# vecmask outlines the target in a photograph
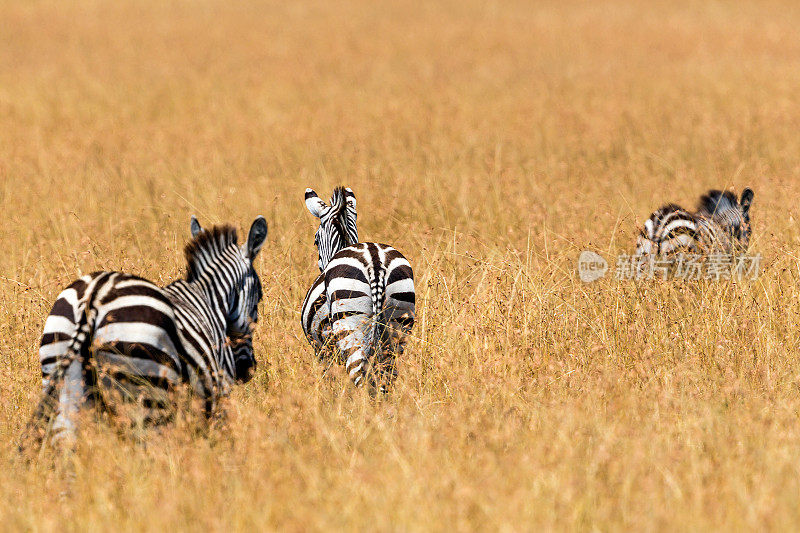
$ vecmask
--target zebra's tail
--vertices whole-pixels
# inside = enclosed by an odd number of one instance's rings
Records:
[[[59,411],[59,397],[63,388],[69,368],[75,361],[79,361],[86,348],[87,342],[91,339],[97,312],[94,308],[92,298],[90,293],[78,322],[76,333],[65,352],[58,358],[55,364],[55,368],[43,390],[42,396],[23,433],[20,450],[23,450],[32,444],[38,445],[43,443],[54,417]]]
[[[373,376],[370,382],[374,382],[379,365],[380,367],[385,334],[386,325],[383,316],[383,311],[386,287],[385,270],[379,269],[372,278],[370,283],[371,291],[372,313],[371,336],[368,355],[371,364]],[[384,392],[384,387],[381,385],[381,391]]]

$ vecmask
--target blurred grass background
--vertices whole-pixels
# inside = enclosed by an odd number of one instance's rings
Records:
[[[781,1],[364,2],[76,1],[0,1],[0,435],[0,524],[22,530],[286,529],[291,530],[796,529],[800,522],[798,302],[800,104],[800,5]],[[175,427],[153,432],[144,445],[120,438],[102,424],[86,424],[72,470],[45,458],[29,466],[16,455],[15,441],[39,395],[38,341],[46,315],[58,291],[82,272],[119,268],[165,283],[183,273],[182,253],[192,212],[206,225],[230,220],[245,231],[256,214],[267,216],[271,234],[257,264],[266,291],[255,346],[261,364],[256,379],[233,394],[229,427],[201,438]],[[299,326],[299,305],[317,270],[313,220],[302,203],[305,186],[325,196],[339,183],[356,190],[361,238],[394,244],[413,262],[419,316],[394,394],[376,406],[353,389],[341,372],[323,377]],[[753,252],[763,254],[762,275],[755,283],[621,283],[611,277],[587,286],[577,281],[576,260],[581,249],[594,249],[610,260],[631,249],[636,229],[655,208],[668,201],[691,206],[706,188],[755,189]]]

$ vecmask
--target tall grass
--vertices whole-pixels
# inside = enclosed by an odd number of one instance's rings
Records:
[[[371,2],[73,1],[13,2],[0,0],[0,467],[0,523],[9,529],[54,530],[272,529],[443,530],[797,528],[800,521],[800,369],[798,365],[800,109],[800,12],[793,2]],[[255,380],[235,391],[229,403],[230,424],[203,437],[177,426],[153,432],[141,443],[87,419],[75,457],[69,463],[45,456],[29,464],[16,455],[15,442],[39,395],[38,339],[50,305],[60,289],[82,272],[120,268],[163,283],[183,273],[182,253],[192,212],[206,225],[229,220],[243,227],[258,214],[266,215],[272,231],[257,264],[266,292],[255,344],[260,364]],[[394,244],[413,262],[418,302],[417,322],[393,395],[376,404],[354,389],[340,370],[323,374],[299,326],[299,304],[317,272],[312,220],[302,203],[305,186],[327,192],[341,182],[358,195],[361,238]],[[581,249],[596,250],[610,260],[631,249],[636,226],[664,201],[691,204],[707,188],[755,189],[753,251],[763,254],[762,276],[749,282],[639,283],[606,278],[589,285],[577,281],[576,260]]]

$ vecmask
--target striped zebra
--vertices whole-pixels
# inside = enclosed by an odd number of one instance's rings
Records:
[[[203,230],[193,216],[191,227],[193,238],[185,248],[187,275],[162,288],[142,278],[122,272],[96,272],[79,278],[60,293],[45,323],[39,354],[43,378],[43,396],[28,426],[29,437],[39,441],[49,432],[59,436],[74,437],[78,411],[85,405],[93,405],[114,414],[135,413],[134,422],[148,424],[168,421],[177,406],[175,393],[183,389],[199,400],[207,417],[215,413],[219,400],[229,393],[232,383],[249,381],[257,364],[252,349],[251,330],[257,319],[257,306],[262,296],[261,284],[252,264],[267,237],[267,223],[263,217],[255,218],[244,246],[239,247],[236,230],[227,224]]]
[[[343,364],[357,388],[367,383],[370,394],[375,394],[376,389],[385,393],[396,376],[396,356],[402,354],[407,335],[413,327],[415,316],[415,297],[412,268],[404,256],[391,246],[370,242],[359,243],[356,221],[356,199],[351,189],[339,187],[334,190],[329,206],[325,204],[312,189],[305,189],[305,203],[311,214],[318,218],[320,224],[314,239],[319,253],[318,265],[321,272],[312,285],[303,302],[301,313],[303,331],[320,359],[331,359]]]
[[[745,188],[739,199],[730,191],[711,190],[701,197],[696,212],[690,212],[674,204],[665,205],[654,212],[645,223],[637,238],[635,257],[658,256],[666,256],[680,252],[703,254],[719,253],[732,254],[745,251],[748,247],[751,234],[750,209],[754,195],[751,189]]]

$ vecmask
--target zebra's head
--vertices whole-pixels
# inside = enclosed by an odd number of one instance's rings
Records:
[[[315,235],[315,243],[319,252],[319,260],[318,264],[321,271],[327,266],[333,256],[341,249],[358,243],[356,200],[354,193],[350,188],[336,187],[333,192],[329,206],[322,201],[315,191],[309,188],[305,192],[305,202],[309,212],[320,220],[320,225]]]
[[[698,215],[709,219],[716,223],[731,240],[735,248],[742,250],[747,250],[751,234],[750,209],[755,193],[749,188],[745,188],[738,200],[735,194],[730,191],[711,190],[701,197],[698,209]]]
[[[187,257],[189,261],[189,280],[200,277],[203,271],[213,271],[216,275],[209,275],[206,283],[215,283],[223,294],[227,291],[226,334],[233,349],[235,366],[233,370],[237,381],[247,381],[252,377],[256,364],[252,349],[252,328],[258,319],[258,305],[262,297],[262,286],[253,264],[266,238],[268,231],[267,223],[263,216],[257,217],[250,227],[247,241],[241,247],[237,245],[236,231],[229,227],[215,227],[209,230],[203,229],[196,218],[192,215],[190,229],[194,239],[187,249]]]

